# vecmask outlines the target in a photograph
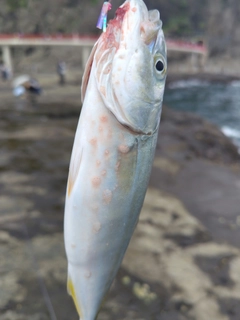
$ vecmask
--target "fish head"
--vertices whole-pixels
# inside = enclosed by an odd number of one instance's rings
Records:
[[[167,65],[166,54],[166,46],[162,29],[162,24],[158,10],[149,11],[142,0],[127,0],[118,8],[114,19],[109,21],[106,32],[101,35],[94,50],[93,60],[91,64],[97,84],[98,89],[106,107],[111,111],[120,123],[135,132],[148,135],[153,133],[157,130],[159,125],[164,91],[166,76]]]

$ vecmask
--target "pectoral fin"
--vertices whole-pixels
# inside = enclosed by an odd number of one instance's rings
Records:
[[[98,41],[97,41],[94,46],[88,59],[84,72],[82,80],[81,93],[81,99],[82,103],[83,103],[86,91],[88,84],[89,79],[92,67],[92,65],[94,58],[95,53],[98,46]]]

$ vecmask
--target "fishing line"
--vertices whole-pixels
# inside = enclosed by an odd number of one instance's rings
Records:
[[[29,252],[32,262],[33,269],[35,270],[37,277],[38,282],[40,289],[41,292],[44,299],[45,304],[49,313],[50,317],[51,320],[57,320],[56,314],[54,308],[44,280],[41,274],[39,266],[37,260],[35,256],[34,251],[29,234],[27,225],[23,220],[23,228],[25,233],[26,241],[27,244],[29,249]]]
[[[111,0],[107,1],[106,0],[103,4],[100,15],[98,19],[98,21],[96,27],[103,30],[103,32],[106,32],[107,22],[107,16],[109,9],[110,11],[112,7],[111,2]]]

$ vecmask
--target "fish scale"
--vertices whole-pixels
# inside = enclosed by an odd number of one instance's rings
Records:
[[[118,270],[136,225],[148,185],[157,139],[166,75],[166,47],[158,14],[148,13],[146,6],[142,0],[127,0],[118,10],[118,15],[109,25],[106,33],[102,34],[92,51],[84,73],[82,87],[82,96],[83,104],[74,142],[70,165],[65,207],[64,232],[65,245],[68,262],[68,291],[72,296],[81,320],[94,320]],[[161,59],[165,68],[160,72],[156,68],[156,59]],[[143,29],[148,36],[143,38]],[[152,44],[148,43],[151,38]]]

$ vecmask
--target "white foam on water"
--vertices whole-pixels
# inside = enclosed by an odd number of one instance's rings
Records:
[[[183,80],[175,81],[169,84],[168,87],[170,89],[174,89],[194,87],[204,87],[209,85],[209,83],[210,82],[201,80],[195,79],[191,79],[187,80]]]
[[[229,137],[231,139],[238,149],[238,153],[240,154],[240,130],[237,130],[237,129],[226,126],[223,126],[221,129],[221,130],[225,136]]]
[[[240,130],[234,129],[236,128],[231,128],[227,126],[223,126],[221,129],[222,132],[227,136],[233,138],[239,138],[240,140]]]
[[[230,85],[233,87],[239,87],[240,89],[240,80],[235,80],[231,82],[230,81]]]

